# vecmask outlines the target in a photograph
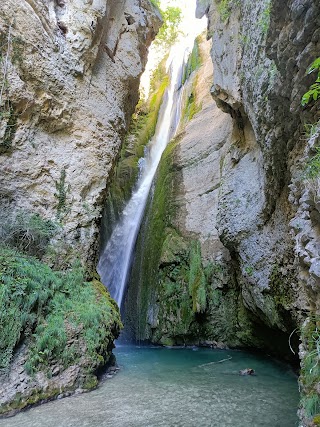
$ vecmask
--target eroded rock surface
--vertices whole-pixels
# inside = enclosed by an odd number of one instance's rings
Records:
[[[0,22],[1,42],[5,47],[7,74],[1,101],[2,120],[1,127],[2,139],[0,161],[1,185],[1,200],[10,204],[11,210],[20,209],[37,213],[48,219],[58,221],[63,225],[56,237],[56,252],[61,255],[51,262],[63,263],[67,254],[71,260],[80,255],[84,261],[94,258],[97,241],[97,227],[103,204],[107,180],[119,150],[123,136],[138,98],[139,79],[147,59],[147,50],[160,25],[160,19],[158,13],[148,0],[94,1],[48,1],[34,0],[18,2],[13,0],[6,0],[1,3],[1,15]]]
[[[298,179],[300,188],[306,186],[302,176],[301,148],[303,144],[303,124],[307,118],[317,121],[317,110],[303,111],[300,104],[301,96],[307,89],[311,79],[304,73],[319,51],[319,38],[318,5],[314,2],[296,2],[260,1],[253,4],[247,1],[240,5],[231,2],[228,10],[223,14],[220,6],[215,2],[199,2],[197,13],[200,18],[205,12],[209,19],[208,33],[213,41],[211,56],[214,64],[212,95],[221,109],[230,113],[234,122],[234,133],[227,154],[222,157],[221,183],[218,204],[217,226],[222,243],[233,253],[233,260],[237,262],[237,280],[241,284],[243,301],[247,308],[271,327],[290,333],[295,322],[300,321],[302,312],[310,309],[309,289],[301,280],[301,236],[292,240],[292,219],[306,202],[311,199],[302,189],[303,197],[296,187]],[[305,255],[305,260],[309,265],[309,280],[315,281],[319,253],[313,243],[317,234],[315,228],[309,237],[311,253]]]
[[[204,96],[210,76],[209,65],[203,66],[198,75],[196,94],[202,107],[166,151],[161,164],[155,189],[146,218],[149,225],[143,225],[136,257],[140,270],[149,265],[149,281],[134,271],[133,283],[139,283],[140,291],[135,293],[144,314],[136,335],[169,345],[221,341],[229,344],[259,347],[284,357],[297,357],[300,331],[304,330],[300,347],[302,370],[300,381],[303,396],[300,414],[304,426],[313,425],[318,420],[310,415],[310,406],[319,401],[319,378],[313,367],[319,364],[317,357],[319,300],[319,178],[307,174],[319,146],[319,110],[316,102],[303,109],[300,98],[315,80],[317,73],[306,75],[306,69],[320,53],[319,4],[314,1],[226,1],[198,0],[197,17],[208,16],[208,38],[212,40],[211,56],[213,61],[212,98]],[[161,187],[166,195],[165,230],[155,215],[163,205]],[[152,252],[152,234],[163,233],[161,248]],[[143,263],[143,245],[147,246],[150,262]]]

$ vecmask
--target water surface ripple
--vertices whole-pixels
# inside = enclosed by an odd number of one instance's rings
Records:
[[[124,347],[115,350],[121,370],[114,378],[104,381],[96,391],[56,401],[31,409],[12,418],[0,421],[0,427],[174,427],[290,427],[299,426],[296,414],[298,400],[298,391],[297,380],[290,368],[269,358],[240,351],[197,349],[171,349],[144,347]],[[248,367],[256,370],[257,376],[239,376],[237,371]],[[221,363],[216,362],[231,358]]]

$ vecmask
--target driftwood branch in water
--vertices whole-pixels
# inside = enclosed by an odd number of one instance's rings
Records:
[[[213,364],[221,363],[231,360],[232,358],[230,355],[228,358],[217,361],[211,362],[204,364],[198,366],[198,367],[202,367],[207,366]]]

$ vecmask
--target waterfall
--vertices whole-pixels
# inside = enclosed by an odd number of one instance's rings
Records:
[[[174,136],[179,126],[182,92],[181,84],[183,67],[186,60],[186,56],[192,48],[193,39],[187,38],[172,48],[167,63],[167,70],[169,70],[170,82],[160,110],[155,134],[146,148],[144,158],[139,160],[139,164],[141,169],[139,178],[135,189],[130,200],[126,205],[119,220],[114,229],[111,236],[101,254],[97,269],[103,283],[108,289],[111,295],[121,308],[130,269],[133,252],[140,227],[152,182],[163,152],[170,139]]]

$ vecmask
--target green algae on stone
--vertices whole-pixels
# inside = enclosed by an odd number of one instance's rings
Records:
[[[227,267],[219,264],[203,263],[199,241],[191,236],[183,236],[176,226],[177,203],[176,196],[177,183],[180,179],[180,170],[176,165],[175,154],[180,142],[179,137],[169,143],[163,154],[156,177],[155,187],[149,199],[144,220],[138,238],[133,269],[126,302],[126,318],[125,323],[129,325],[137,339],[148,339],[154,342],[167,345],[178,344],[192,344],[209,339],[228,342],[233,345],[241,345],[241,339],[237,335],[238,327],[237,316],[239,291]]]
[[[198,36],[195,40],[191,54],[189,56],[184,68],[182,78],[182,84],[184,84],[195,70],[196,70],[201,66],[202,62],[201,54],[199,45],[200,45],[201,40],[201,36]]]

